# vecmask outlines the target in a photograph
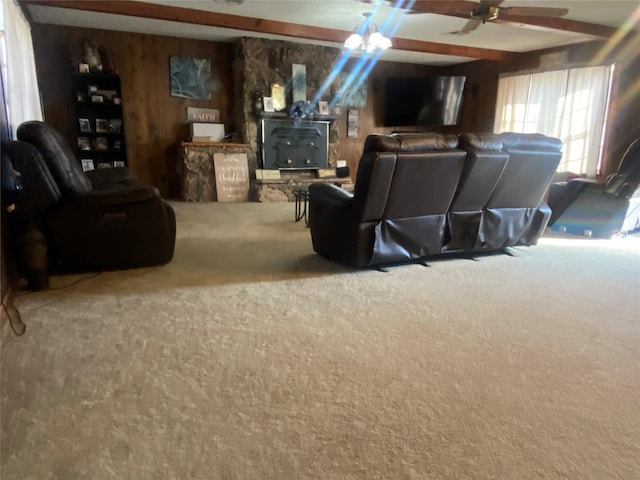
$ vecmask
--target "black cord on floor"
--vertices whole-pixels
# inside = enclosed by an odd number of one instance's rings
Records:
[[[60,286],[61,287],[50,288],[46,290],[35,290],[23,292],[19,294],[14,295],[14,298],[16,298],[41,292],[42,291],[54,291],[66,289],[85,281],[93,279],[97,277],[103,273],[103,271],[100,271],[90,275],[74,281],[66,285]]]
[[[2,299],[1,306],[9,321],[9,323],[13,331],[16,336],[22,336],[26,330],[26,326],[22,320],[20,313],[16,307],[10,301],[8,306],[5,302],[5,299]]]
[[[7,302],[6,303],[4,297],[1,302],[1,306],[2,310],[6,315],[13,331],[16,336],[22,336],[26,330],[26,326],[22,320],[19,310],[14,306],[12,301]],[[65,289],[85,281],[93,279],[97,277],[103,273],[103,270],[96,273],[77,280],[63,286],[47,289],[53,291]],[[29,291],[14,295],[10,298],[17,298],[39,292],[37,291]]]

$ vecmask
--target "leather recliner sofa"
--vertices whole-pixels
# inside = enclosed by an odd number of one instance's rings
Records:
[[[149,266],[167,263],[172,259],[175,245],[176,227],[174,209],[160,197],[157,188],[137,182],[127,167],[119,167],[83,172],[71,148],[57,131],[43,122],[29,121],[20,125],[17,132],[18,140],[3,145],[16,171],[20,172],[24,191],[16,205],[17,220],[16,235],[42,236],[46,244],[47,265],[85,269],[113,269]],[[36,288],[46,288],[47,280],[40,278],[35,283]],[[23,250],[23,257],[28,262],[35,252]]]
[[[458,135],[422,134],[371,135],[366,139],[363,155],[359,163],[353,195],[331,184],[314,184],[309,187],[309,223],[314,251],[324,256],[350,266],[361,267],[421,260],[426,257],[453,252],[483,252],[521,245],[534,245],[543,232],[551,213],[543,198],[561,158],[561,142],[557,139],[538,134],[464,134]]]

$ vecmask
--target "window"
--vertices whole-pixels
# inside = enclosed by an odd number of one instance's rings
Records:
[[[560,138],[563,142],[563,157],[557,170],[594,177],[600,173],[601,167],[606,114],[610,96],[611,79],[614,71],[614,65],[567,69],[501,77],[499,81],[496,116],[494,128],[495,132],[510,131],[524,133],[541,133]]]
[[[37,81],[30,26],[19,7],[14,0],[0,2],[0,28],[2,32],[0,39],[0,50],[2,54],[2,71],[5,89],[5,98],[9,124],[14,135],[17,128],[23,121],[32,120],[42,120],[42,111]]]

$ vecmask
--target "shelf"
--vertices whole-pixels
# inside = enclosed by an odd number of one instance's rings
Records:
[[[111,158],[126,162],[126,131],[123,119],[123,108],[121,96],[121,83],[120,78],[117,74],[105,73],[84,73],[74,72],[72,77],[73,99],[76,121],[76,129],[79,145],[91,145],[91,150],[77,148],[77,156],[82,159],[92,159],[98,162],[107,160]],[[92,95],[102,96],[103,102],[91,102]],[[95,145],[103,145],[109,149],[94,149]],[[113,103],[113,97],[118,99],[119,103]],[[120,149],[113,149],[114,146],[120,146]],[[109,125],[116,128],[109,129]],[[97,131],[97,127],[104,131]]]
[[[281,112],[261,112],[257,115],[259,119],[268,119],[289,120],[293,121],[289,114],[283,111]],[[301,122],[318,121],[327,121],[332,123],[340,118],[340,115],[328,114],[324,115],[316,114],[311,119],[307,118],[301,119]]]

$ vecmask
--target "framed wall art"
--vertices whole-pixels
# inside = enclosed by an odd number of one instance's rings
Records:
[[[209,59],[205,59],[192,57],[180,57],[174,56],[170,58],[170,94],[172,96],[190,99],[211,99],[212,92],[211,71],[211,63]]]

